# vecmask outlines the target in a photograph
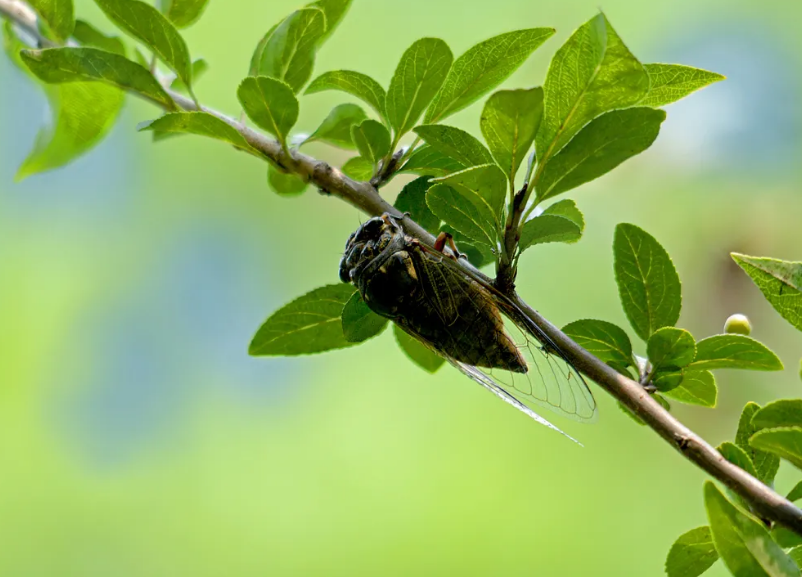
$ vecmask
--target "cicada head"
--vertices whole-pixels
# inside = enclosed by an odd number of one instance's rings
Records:
[[[396,239],[403,236],[403,231],[393,218],[386,214],[380,217],[373,217],[361,225],[355,232],[351,234],[346,244],[344,253],[339,265],[339,276],[342,281],[348,283],[353,282],[361,269],[380,254]]]

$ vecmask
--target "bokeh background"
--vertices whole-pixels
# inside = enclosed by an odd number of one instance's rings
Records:
[[[357,348],[290,360],[247,357],[248,340],[269,312],[313,288],[336,281],[337,262],[345,239],[364,217],[348,206],[310,190],[302,198],[280,198],[266,187],[265,166],[214,141],[184,136],[154,145],[134,127],[158,111],[132,99],[108,141],[66,169],[14,182],[14,174],[47,114],[44,97],[4,58],[0,60],[0,575],[14,577],[389,575],[661,575],[667,550],[678,535],[706,522],[702,499],[703,475],[597,389],[601,418],[591,426],[553,419],[586,445],[582,449],[526,419],[449,368],[431,377],[405,360],[389,332]],[[728,79],[671,107],[658,144],[614,173],[570,193],[587,217],[586,235],[578,245],[546,246],[525,254],[519,285],[523,295],[557,325],[591,316],[626,325],[614,282],[611,247],[614,224],[633,221],[655,235],[670,252],[684,282],[681,324],[699,338],[719,332],[727,316],[738,311],[752,317],[755,335],[781,354],[787,369],[773,374],[718,371],[719,405],[714,411],[675,405],[675,414],[714,444],[732,438],[743,403],[801,395],[802,336],[778,317],[727,255],[730,251],[802,261],[802,37],[798,32],[802,4],[797,0],[607,0],[600,6],[640,60],[692,64],[728,75]],[[363,71],[387,85],[402,50],[420,36],[442,36],[458,54],[478,41],[513,28],[554,25],[559,31],[504,86],[541,85],[549,59],[564,39],[600,8],[597,0],[551,2],[435,0],[356,0],[347,18],[319,56],[316,72],[343,67]],[[260,35],[298,5],[294,0],[212,0],[203,20],[185,33],[192,52],[212,64],[196,91],[206,103],[237,114],[235,90]],[[303,97],[300,129],[310,131],[346,95],[332,93]],[[478,135],[479,103],[449,121]],[[103,27],[107,23],[92,2],[78,0],[77,14]],[[787,491],[799,476],[784,464],[776,486]],[[342,163],[345,152],[311,145],[309,152]],[[386,192],[392,198],[405,179],[398,179]],[[725,575],[720,561],[709,574]]]

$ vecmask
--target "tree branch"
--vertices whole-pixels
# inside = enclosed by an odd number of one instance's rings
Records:
[[[545,319],[510,289],[508,295],[512,302],[559,347],[574,366],[638,416],[652,429],[685,457],[745,499],[762,518],[777,522],[802,535],[802,510],[744,471],[723,458],[721,454],[659,405],[639,383],[620,374],[572,341],[569,337]],[[340,198],[367,214],[378,215],[387,212],[397,216],[408,234],[429,243],[434,242],[434,237],[408,217],[402,215],[380,196],[376,188],[368,182],[357,182],[326,163],[294,150],[286,152],[277,141],[247,127],[235,120],[212,109],[201,107],[203,111],[215,116],[237,129],[250,144],[267,158],[291,171],[318,188],[322,193]],[[52,42],[39,33],[35,15],[28,6],[17,0],[0,0],[0,14],[14,23],[39,42],[40,46],[53,46]],[[189,111],[197,110],[195,103],[189,98],[169,89],[169,94],[182,109]],[[493,281],[460,258],[458,262],[468,275],[489,282]]]

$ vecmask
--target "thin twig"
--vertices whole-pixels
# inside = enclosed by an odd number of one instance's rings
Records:
[[[534,324],[541,328],[562,351],[573,365],[638,416],[652,429],[685,457],[745,499],[760,517],[778,522],[802,536],[802,510],[744,471],[723,458],[719,452],[665,410],[637,382],[622,375],[579,346],[520,298],[515,292],[511,291],[508,296]],[[434,242],[434,237],[408,217],[402,217],[394,207],[384,200],[370,183],[355,181],[328,164],[294,150],[286,151],[277,141],[249,128],[229,117],[201,105],[200,109],[224,121],[239,131],[246,140],[266,157],[311,183],[328,195],[338,197],[367,214],[376,215],[388,212],[399,217],[407,233],[429,243]],[[0,0],[0,14],[11,20],[39,40],[42,46],[54,45],[39,34],[33,11],[17,0]],[[174,91],[168,91],[181,109],[191,111],[199,109],[191,99]],[[492,281],[461,258],[458,264],[470,275],[488,282]]]

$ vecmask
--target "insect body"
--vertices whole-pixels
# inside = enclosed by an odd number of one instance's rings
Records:
[[[512,304],[479,279],[468,276],[440,251],[406,235],[392,217],[387,214],[367,220],[348,240],[339,271],[341,281],[354,283],[366,304],[376,313],[392,320],[401,328],[439,354],[468,376],[543,424],[555,428],[516,398],[514,394],[580,420],[589,420],[595,417],[595,402],[583,379],[537,327],[522,329]]]

